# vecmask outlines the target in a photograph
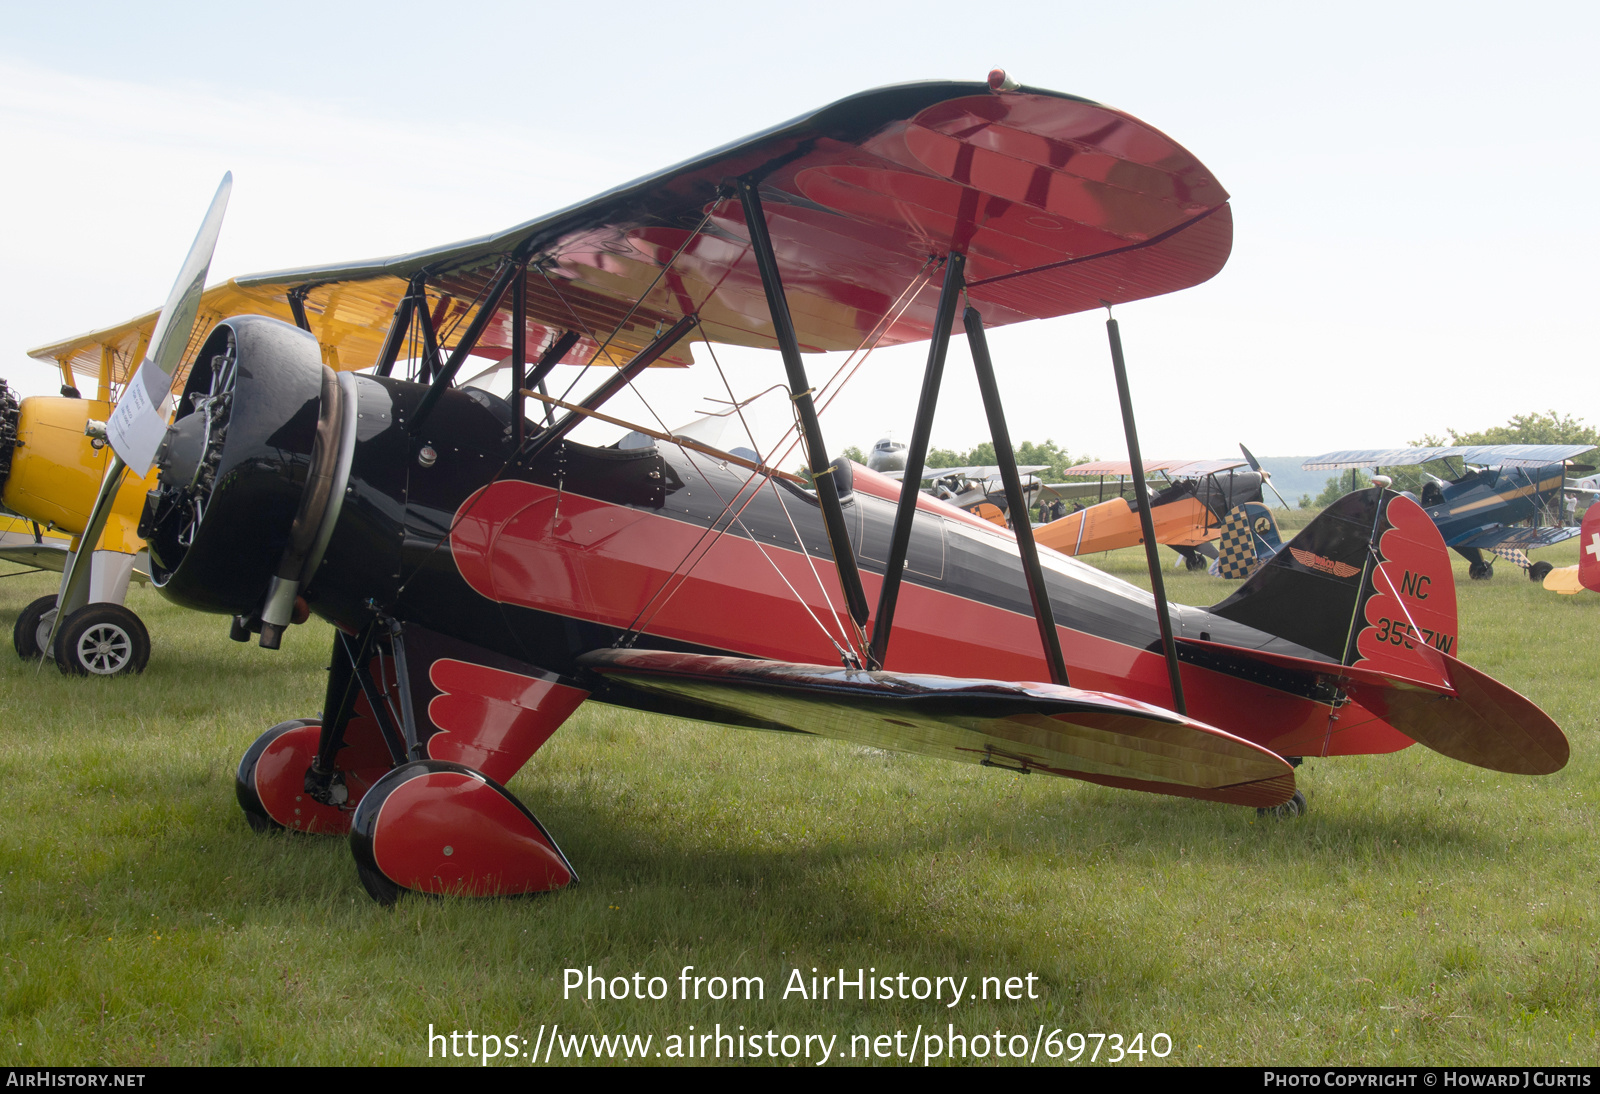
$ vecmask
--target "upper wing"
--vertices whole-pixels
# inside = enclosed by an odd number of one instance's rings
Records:
[[[567,362],[623,361],[682,315],[698,315],[701,338],[768,349],[777,343],[733,180],[758,180],[792,318],[803,349],[836,350],[926,340],[932,330],[942,256],[965,253],[967,294],[991,327],[1149,297],[1206,281],[1227,262],[1233,234],[1227,194],[1200,162],[1164,134],[1120,111],[1078,98],[1029,87],[995,93],[982,83],[928,82],[865,92],[507,231],[407,255],[252,275],[207,290],[186,359],[196,351],[218,316],[254,311],[289,321],[293,294],[332,367],[358,369],[374,362],[396,305],[419,275],[441,346],[451,350],[504,257],[528,260],[524,297],[527,346],[536,355],[569,332],[580,337]],[[95,372],[109,353],[115,383],[132,373],[157,314],[153,312],[125,324],[36,349],[31,354]],[[512,300],[507,295],[472,350],[481,356],[505,355],[511,347]],[[692,362],[686,341],[662,356],[663,365]]]
[[[999,478],[1001,474],[999,466],[994,465],[975,465],[958,467],[925,467],[922,476],[923,481],[938,480],[954,476],[977,481],[986,481]],[[1018,475],[1027,476],[1049,468],[1050,465],[1017,465]],[[903,471],[893,473],[896,478],[903,478]]]
[[[1072,500],[1081,498],[1098,497],[1105,492],[1105,487],[1097,482],[1088,482],[1084,483],[1056,483],[1046,484],[1046,488],[1056,496],[1064,500]],[[1113,488],[1112,497],[1118,496]]]
[[[1143,468],[1146,475],[1160,472],[1170,479],[1189,479],[1226,471],[1247,465],[1245,460],[1236,458],[1216,460],[1143,460]],[[1127,460],[1108,460],[1079,464],[1068,468],[1063,474],[1073,477],[1124,477],[1132,474],[1132,463]]]
[[[307,317],[322,348],[323,361],[338,371],[371,367],[382,347],[396,300],[357,286],[325,287],[318,307],[307,307]],[[71,372],[97,376],[103,360],[109,355],[111,383],[121,385],[134,373],[145,353],[160,311],[155,309],[123,323],[35,348],[28,352],[35,359],[65,364]],[[180,391],[193,357],[220,319],[244,313],[262,314],[291,323],[295,321],[286,290],[242,287],[236,280],[210,287],[202,294],[196,321],[174,380],[174,389]]]
[[[1454,446],[1387,449],[1345,450],[1331,452],[1305,460],[1301,468],[1308,470],[1349,468],[1413,466],[1449,458],[1458,458],[1468,464],[1483,466],[1543,466],[1565,461],[1595,449],[1594,445],[1494,445],[1490,446]]]
[[[1566,461],[1595,449],[1594,445],[1509,445],[1469,446],[1456,449],[1450,454],[1457,455],[1467,464],[1486,466],[1545,466]]]
[[[1013,683],[843,669],[671,652],[616,649],[584,654],[579,664],[637,695],[636,705],[713,722],[816,734],[868,745],[1011,769],[1055,774],[1125,788],[1239,804],[1267,806],[1284,803],[1294,792],[1292,768],[1273,752],[1167,710],[1117,696],[1040,683]]]
[[[956,249],[967,254],[967,292],[990,326],[1074,312],[1172,291],[1210,279],[1229,257],[1232,229],[1226,193],[1201,163],[1164,134],[1121,112],[1085,100],[1032,88],[993,94],[984,83],[937,82],[868,91],[505,232],[411,254],[356,263],[279,271],[238,279],[242,289],[305,290],[308,311],[323,307],[333,294],[359,291],[394,301],[418,272],[454,306],[469,311],[505,254],[531,258],[526,293],[530,345],[559,328],[624,351],[646,343],[659,325],[696,313],[709,340],[766,348],[776,344],[741,209],[728,187],[736,177],[758,178],[798,338],[810,350],[854,349],[881,331],[880,345],[927,339],[935,317],[938,271],[932,259]],[[478,353],[491,354],[510,345],[509,306],[505,304],[480,341]]]

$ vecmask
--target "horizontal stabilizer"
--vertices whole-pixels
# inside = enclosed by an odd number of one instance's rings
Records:
[[[1028,772],[1036,771],[1130,789],[1259,807],[1287,802],[1295,790],[1292,767],[1271,751],[1164,709],[1113,695],[1039,683],[1022,683],[854,670],[727,657],[640,650],[601,650],[584,655],[578,663],[615,686],[668,700],[665,704],[640,704],[713,722],[816,734],[867,745]],[[596,696],[627,704],[629,695],[601,693]]]
[[[1513,774],[1536,775],[1551,774],[1565,766],[1571,750],[1563,732],[1542,709],[1512,689],[1446,653],[1417,641],[1414,652],[1429,662],[1440,683],[1432,684],[1406,679],[1367,665],[1348,666],[1210,642],[1179,638],[1180,645],[1278,669],[1305,673],[1335,686],[1350,699],[1397,730],[1440,754],[1477,766]]]

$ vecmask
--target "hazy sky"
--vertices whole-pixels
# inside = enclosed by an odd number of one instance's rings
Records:
[[[806,5],[389,3],[300,6],[6,4],[0,32],[0,140],[5,148],[0,374],[32,394],[55,389],[55,372],[26,361],[28,347],[126,319],[162,301],[223,170],[237,180],[212,277],[411,250],[501,229],[865,88],[920,78],[978,79],[998,64],[1024,82],[1108,102],[1167,132],[1199,157],[1233,195],[1237,236],[1230,264],[1207,285],[1119,309],[1147,455],[1224,456],[1242,439],[1261,454],[1400,444],[1422,434],[1495,425],[1518,411],[1552,409],[1600,420],[1588,382],[1596,363],[1596,212],[1584,189],[1599,169],[1600,19],[1593,4],[1529,4],[815,3]],[[1114,458],[1124,452],[1100,313],[1008,328],[991,337],[1015,439],[1054,439],[1073,451]],[[867,445],[887,428],[908,434],[924,352],[912,347],[879,352],[822,421],[830,446]],[[935,444],[962,448],[988,438],[964,345],[953,345]],[[714,372],[652,373],[649,396],[672,425],[689,419],[702,394],[719,394]],[[731,355],[744,394],[774,382],[774,365],[751,353]]]

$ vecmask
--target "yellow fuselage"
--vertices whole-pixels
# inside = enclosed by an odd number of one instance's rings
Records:
[[[56,397],[32,397],[22,401],[11,469],[0,495],[4,507],[43,526],[69,533],[75,538],[83,532],[103,478],[110,451],[108,445],[96,448],[83,429],[90,418],[104,421],[111,414],[112,405],[105,401]],[[126,474],[97,549],[133,554],[144,548],[136,527],[150,483],[130,472]]]

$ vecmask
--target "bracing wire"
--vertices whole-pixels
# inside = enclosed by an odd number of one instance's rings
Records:
[[[836,396],[856,373],[865,362],[875,348],[878,340],[898,321],[914,302],[917,294],[926,283],[926,272],[934,260],[930,257],[908,283],[906,289],[902,291],[901,295],[890,308],[886,311],[884,316],[864,338],[862,342],[839,367],[825,385],[824,389],[833,384],[849,365],[856,355],[866,348],[866,353],[856,365],[850,371],[839,384],[838,389],[834,394]],[[666,605],[671,598],[682,585],[682,580],[655,610],[641,624],[639,619],[644,618],[644,614],[656,600],[666,589],[666,583],[662,587],[640,611],[624,634],[642,633]],[[787,459],[800,439],[798,433],[798,424],[796,420],[778,439],[767,456],[759,461],[768,466],[776,466],[772,461],[772,456],[792,435],[794,439],[784,451],[781,459]],[[817,578],[819,586],[824,591],[824,599],[829,605],[835,621],[840,626],[841,632],[846,633],[846,645],[850,644],[848,633],[838,619],[837,609],[833,604],[831,595],[828,594],[826,585],[822,581],[810,556],[809,549],[805,552],[813,573]],[[678,568],[688,561],[705,537],[720,521],[733,501],[737,501],[744,491],[744,487],[735,493],[732,500],[726,505],[723,513],[716,518],[701,537],[674,569],[673,574],[675,575]],[[797,540],[804,549],[804,543],[800,536],[786,507],[781,496],[777,494],[776,485],[771,483],[769,478],[769,483],[773,488],[775,496],[777,496],[780,507],[791,528],[795,533]],[[711,347],[711,343],[708,338],[705,343],[719,372],[722,377],[724,384],[728,389],[730,397],[738,407],[738,400],[734,397],[733,393],[714,351]],[[740,507],[733,519],[737,520],[741,517],[744,510],[754,499],[759,491],[759,487],[757,491],[752,491],[749,496]],[[706,552],[702,553],[689,567],[683,574],[686,579],[688,575],[709,552],[709,547]],[[745,426],[747,434],[751,434],[748,424],[744,419],[741,412],[741,421]],[[753,435],[751,435],[752,445],[757,448],[759,456],[759,445],[755,444]],[[757,476],[753,475],[746,483],[746,487]],[[838,650],[838,643],[833,641],[830,634],[829,639]],[[839,653],[844,654],[843,648]],[[671,582],[671,575],[667,581]]]

